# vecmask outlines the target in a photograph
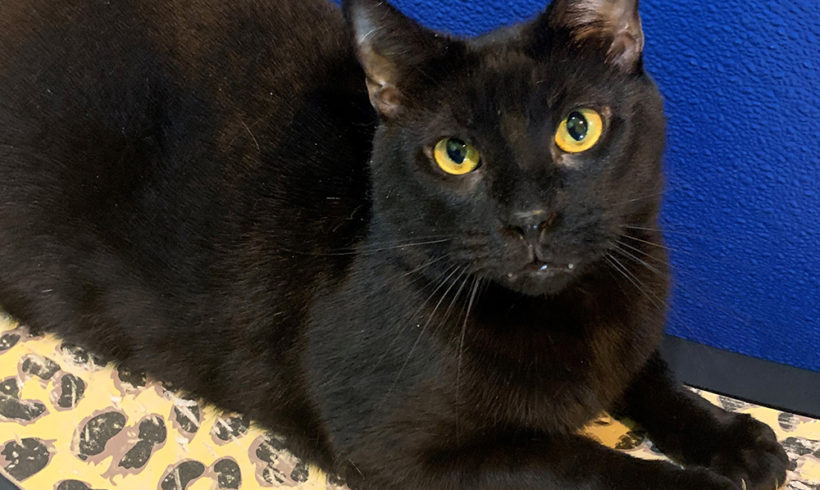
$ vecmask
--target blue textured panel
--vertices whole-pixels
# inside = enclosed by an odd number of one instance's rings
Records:
[[[820,128],[820,31],[820,11],[815,0],[770,2],[762,0],[699,0],[670,2],[645,0],[641,6],[647,40],[646,61],[665,95],[669,120],[669,146],[666,159],[669,182],[664,218],[677,277],[669,329],[675,335],[752,356],[820,371]],[[545,3],[535,0],[393,0],[393,4],[430,27],[460,34],[474,34],[527,18],[544,8]]]

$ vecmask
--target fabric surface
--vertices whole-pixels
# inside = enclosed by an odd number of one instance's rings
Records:
[[[171,386],[148,379],[143,375],[108,365],[78,346],[69,345],[50,335],[35,335],[0,313],[0,471],[24,490],[146,489],[175,490],[294,488],[318,490],[342,490],[343,483],[300,461],[285,450],[283,438],[260,429],[241,415],[223,413],[204,403],[179,397]],[[773,427],[793,461],[788,490],[820,490],[820,421],[764,408],[721,396],[703,393],[709,400],[732,411],[749,413]],[[633,430],[604,414],[585,429],[584,434],[611,447],[645,458],[664,458],[639,430]]]

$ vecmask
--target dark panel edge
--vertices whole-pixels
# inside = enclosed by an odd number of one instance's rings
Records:
[[[679,380],[688,385],[762,405],[794,413],[820,418],[820,373],[771,362],[723,350],[666,334],[661,346],[661,352],[677,376]]]
[[[8,480],[5,474],[1,471],[0,472],[0,490],[19,490],[17,486],[13,484],[10,480]]]

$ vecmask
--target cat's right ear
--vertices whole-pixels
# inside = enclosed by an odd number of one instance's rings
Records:
[[[603,53],[606,62],[623,70],[631,72],[640,69],[644,39],[638,7],[640,0],[554,0],[545,13],[536,21],[535,30],[543,34],[552,30],[568,32],[570,40],[577,46],[591,45]]]
[[[400,114],[406,102],[404,84],[413,78],[413,70],[418,70],[421,65],[433,55],[445,49],[444,41],[441,36],[424,28],[382,0],[343,0],[342,6],[345,17],[353,33],[357,57],[366,74],[367,87],[372,105],[383,118],[390,119]]]

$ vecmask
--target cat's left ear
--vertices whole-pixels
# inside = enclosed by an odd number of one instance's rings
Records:
[[[352,31],[357,56],[366,74],[366,81],[371,103],[382,117],[390,119],[400,114],[407,101],[405,97],[408,86],[421,65],[432,57],[443,53],[447,47],[446,41],[443,37],[424,28],[384,1],[380,0],[342,0],[342,6],[345,17]]]
[[[604,51],[606,61],[626,71],[633,71],[640,66],[644,44],[644,37],[638,9],[639,0],[555,0],[537,23],[548,23],[547,29],[564,30],[578,45],[595,44]]]

